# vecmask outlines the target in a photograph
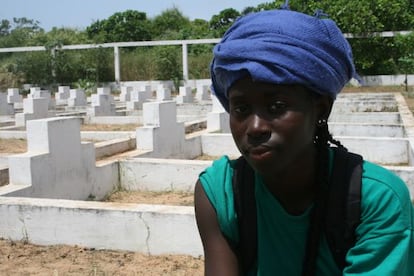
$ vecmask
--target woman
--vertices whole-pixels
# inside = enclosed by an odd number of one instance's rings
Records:
[[[314,214],[324,214],[323,208],[318,208],[326,199],[325,187],[329,185],[334,152],[330,144],[342,147],[329,133],[327,123],[333,102],[346,83],[355,75],[351,49],[341,32],[332,20],[314,17],[288,10],[274,10],[250,14],[237,20],[214,49],[214,57],[211,67],[213,91],[225,109],[229,112],[231,133],[240,152],[254,172],[254,192],[257,221],[257,249],[255,264],[244,272],[237,248],[239,236],[232,181],[235,161],[225,156],[216,161],[200,175],[195,188],[195,209],[197,222],[205,253],[205,275],[212,275],[342,275],[358,274],[369,275],[414,275],[413,210],[407,188],[400,178],[380,166],[364,161],[362,177],[360,223],[355,231],[356,241],[346,254],[345,267],[337,267],[323,231],[317,236],[317,250],[314,264],[310,264],[307,243],[311,232]]]

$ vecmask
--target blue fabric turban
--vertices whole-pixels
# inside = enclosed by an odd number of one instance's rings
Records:
[[[320,94],[329,96],[334,99],[348,81],[356,75],[350,46],[340,30],[331,19],[322,19],[289,10],[272,10],[253,13],[240,18],[225,33],[220,43],[214,47],[214,56],[211,66],[212,90],[227,111],[229,107],[228,90],[235,81],[249,74],[253,80],[277,84],[297,84],[302,85]]]

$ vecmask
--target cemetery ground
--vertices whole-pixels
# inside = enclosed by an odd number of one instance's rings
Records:
[[[30,244],[28,240],[12,241],[0,239],[0,275],[203,275],[203,258],[180,255],[170,255],[152,256],[135,252],[107,250],[100,250],[92,248],[85,248],[78,246],[66,246],[62,245],[48,246],[39,246]],[[153,192],[143,193],[117,191],[106,199],[113,202],[132,203],[143,202],[141,203],[163,204],[184,205],[189,206],[193,205],[193,195],[182,193],[157,193]],[[13,139],[0,139],[0,152],[23,152],[27,149],[25,140]],[[414,112],[414,92],[403,93],[411,111]],[[381,92],[379,88],[360,89],[347,88],[345,92]],[[107,131],[110,126],[88,126],[89,130],[100,128]],[[128,126],[125,128],[136,128],[136,126]],[[398,88],[397,92],[402,92],[402,88]],[[388,93],[390,89],[385,88]],[[129,129],[117,129],[121,130],[131,130]]]
[[[23,241],[15,242],[0,239],[0,275],[51,275],[55,276],[62,275],[146,275],[150,276],[161,275],[186,275],[190,276],[203,275],[204,270],[203,265],[203,259],[182,255],[173,255],[151,256],[133,252],[106,250],[98,250],[79,247],[55,245],[57,246],[35,246]]]
[[[81,275],[172,275],[189,276],[204,275],[204,263],[202,257],[194,257],[183,255],[170,255],[152,256],[140,253],[124,251],[106,250],[100,250],[75,246],[56,245],[52,246],[40,246],[31,244],[24,240],[15,242],[8,240],[0,239],[0,275]],[[121,203],[133,203],[162,204],[188,206],[193,206],[193,194],[181,192],[150,192],[116,191],[109,196],[106,201]]]
[[[12,241],[0,239],[0,275],[128,275],[203,275],[203,269],[204,263],[202,257],[194,257],[182,255],[173,255],[151,256],[145,254],[133,252],[108,250],[99,250],[87,248],[61,245],[51,246],[39,246],[31,244],[27,241]],[[181,192],[152,192],[114,191],[105,201],[120,203],[133,203],[162,204],[188,206],[193,206],[193,194]],[[21,153],[26,151],[27,147],[26,139],[0,139],[0,153]],[[135,129],[138,125],[82,125],[82,131],[130,131]]]

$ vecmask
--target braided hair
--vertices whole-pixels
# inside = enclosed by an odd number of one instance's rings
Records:
[[[316,186],[315,204],[310,217],[310,225],[308,231],[308,235],[306,247],[306,252],[303,265],[302,276],[312,276],[316,274],[316,260],[318,255],[319,247],[325,221],[327,202],[329,187],[329,148],[332,144],[339,148],[346,149],[338,140],[335,140],[329,131],[327,119],[321,119],[317,122],[317,126],[314,139],[314,143],[317,151],[317,170],[314,182]]]

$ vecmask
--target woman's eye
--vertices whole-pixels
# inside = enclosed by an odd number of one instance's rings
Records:
[[[245,114],[249,112],[249,108],[248,105],[242,105],[238,104],[240,105],[235,105],[232,109],[233,112],[237,114]]]
[[[284,102],[280,101],[276,101],[272,103],[269,107],[269,112],[274,113],[279,113],[285,110],[287,106],[288,105]]]

